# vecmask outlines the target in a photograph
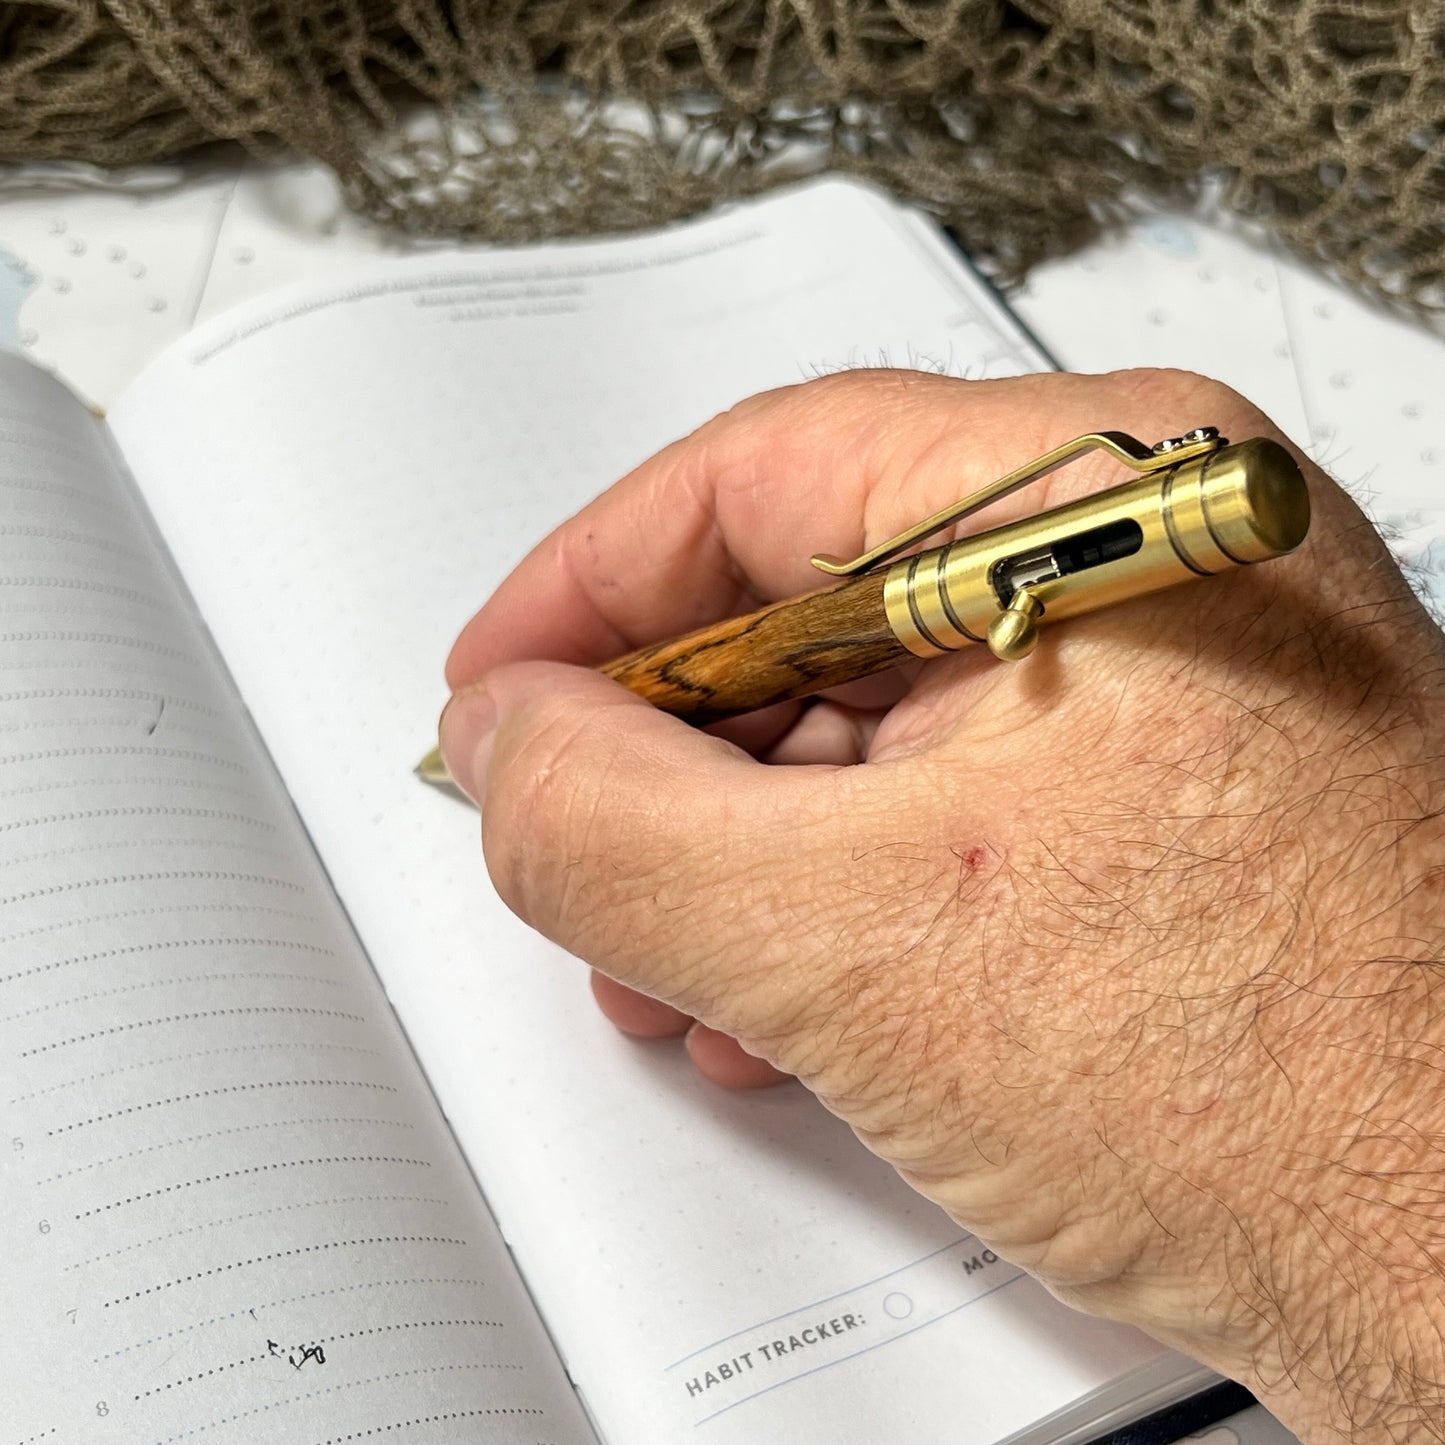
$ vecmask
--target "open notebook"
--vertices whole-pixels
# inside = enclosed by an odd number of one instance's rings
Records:
[[[696,1080],[677,1049],[627,1042],[595,1013],[578,965],[513,921],[485,884],[474,814],[411,777],[444,696],[439,667],[456,628],[541,533],[647,454],[748,393],[842,366],[889,361],[998,377],[1047,365],[1015,323],[931,229],[862,188],[824,182],[658,236],[537,251],[401,261],[285,292],[218,319],[162,355],[101,424],[49,378],[5,357],[0,379],[0,1087],[6,1110],[0,1201],[12,1248],[0,1315],[0,1442],[574,1442],[917,1442],[1082,1441],[1209,1384],[1207,1373],[1130,1330],[1077,1317],[913,1195],[798,1087],[733,1097]]]

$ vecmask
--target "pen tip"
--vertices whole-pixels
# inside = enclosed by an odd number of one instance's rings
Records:
[[[435,786],[453,786],[453,781],[439,747],[433,747],[421,760],[414,769],[416,775],[424,781]]]
[[[430,786],[453,797],[469,806],[475,806],[472,801],[458,785],[450,773],[443,758],[439,746],[429,751],[414,768],[415,775]]]

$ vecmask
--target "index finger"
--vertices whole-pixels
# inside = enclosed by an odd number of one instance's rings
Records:
[[[855,371],[756,396],[655,455],[552,533],[521,563],[463,630],[447,663],[447,681],[455,690],[504,662],[540,658],[589,665],[780,598],[815,589],[826,581],[808,562],[814,551],[859,554],[941,507],[1075,435],[1106,428],[1134,432],[1146,441],[1202,424],[1259,432],[1265,419],[1228,389],[1187,373],[1132,372],[1101,376],[1054,374],[976,382],[906,371]],[[1039,505],[1039,492],[989,510],[986,526]],[[1087,463],[1053,481],[1055,493],[1087,484]]]

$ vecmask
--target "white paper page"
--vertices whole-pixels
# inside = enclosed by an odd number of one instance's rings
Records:
[[[427,1069],[577,1381],[609,1440],[636,1445],[679,1441],[993,1441],[1163,1352],[1138,1334],[1070,1314],[915,1197],[797,1087],[733,1097],[695,1080],[676,1046],[643,1047],[617,1036],[594,1010],[579,966],[514,922],[485,884],[474,814],[410,776],[444,698],[439,667],[457,627],[544,530],[651,452],[747,394],[843,365],[924,358],[998,376],[1040,364],[1019,333],[892,212],[855,187],[820,185],[662,236],[536,252],[400,262],[259,303],[210,325],[160,361],[115,409],[112,423]]]
[[[580,1441],[590,1437],[561,1368],[302,830],[94,418],[53,380],[10,357],[0,359],[0,1091],[6,1122],[0,1149],[0,1213],[7,1225],[6,1281],[0,1300],[0,1423],[5,1441],[319,1445],[407,1431],[427,1419],[429,1441]]]
[[[1138,220],[1127,232],[1106,236],[1080,255],[1038,267],[1013,302],[1021,315],[1048,343],[1060,365],[1069,370],[1098,371],[1148,366],[1185,368],[1221,380],[1252,400],[1302,447],[1311,441],[1310,426],[1281,302],[1279,265],[1269,251],[1191,217],[1164,214]]]

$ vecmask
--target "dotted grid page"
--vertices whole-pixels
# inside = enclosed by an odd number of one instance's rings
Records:
[[[1140,219],[1127,231],[1107,235],[1078,255],[1039,266],[1013,301],[1018,312],[1046,341],[1064,369],[1093,372],[1140,367],[1179,367],[1224,381],[1259,406],[1289,436],[1305,446],[1310,440],[1309,422],[1282,308],[1277,262],[1269,252],[1194,218],[1165,214]],[[1173,424],[1179,432],[1212,419],[1181,416]]]
[[[0,1445],[237,1445],[257,1441],[320,1445],[366,1440],[577,1442],[591,1437],[542,1327],[291,807],[137,503],[101,425],[52,379],[8,356],[0,359],[0,1099],[0,1203],[9,1242],[0,1320]]]
[[[837,182],[816,185],[658,236],[535,251],[403,260],[291,291],[218,319],[163,357],[122,400],[111,421],[488,1197],[604,1438],[620,1442],[996,1441],[1138,1368],[1153,1369],[1163,1390],[1191,1368],[1134,1332],[1074,1316],[916,1197],[798,1087],[733,1097],[696,1080],[675,1043],[644,1047],[619,1036],[595,1012],[581,967],[514,921],[485,883],[475,813],[411,776],[445,696],[440,664],[458,627],[538,536],[651,452],[747,394],[845,364],[928,359],[977,376],[1037,369],[1043,361],[981,287],[869,192]]]
[[[1439,621],[1445,619],[1445,335],[1432,335],[1419,326],[1380,313],[1301,265],[1281,262],[1281,296],[1295,354],[1317,358],[1315,365],[1300,368],[1302,395],[1310,420],[1313,456],[1351,491],[1374,519]]]

